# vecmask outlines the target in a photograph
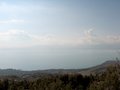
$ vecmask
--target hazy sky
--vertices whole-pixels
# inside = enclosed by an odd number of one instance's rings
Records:
[[[83,68],[98,64],[110,59],[114,59],[115,57],[119,57],[120,47],[120,1],[118,0],[0,0],[0,68],[12,68],[28,70],[35,69],[63,68]]]

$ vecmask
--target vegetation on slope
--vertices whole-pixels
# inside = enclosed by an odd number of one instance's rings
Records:
[[[99,73],[95,75],[93,75],[85,76],[77,73],[61,74],[51,74],[43,75],[37,78],[33,79],[32,77],[32,79],[26,78],[28,79],[15,79],[18,78],[14,76],[12,79],[12,77],[6,78],[0,80],[0,90],[120,90],[120,65],[118,64],[108,67],[106,71]]]

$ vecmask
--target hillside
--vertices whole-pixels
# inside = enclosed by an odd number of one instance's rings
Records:
[[[99,73],[104,71],[108,68],[106,67],[113,66],[119,64],[120,64],[120,61],[110,60],[108,61],[107,61],[99,65],[88,68],[82,70],[79,72],[83,75],[87,75]]]
[[[110,60],[112,61],[107,61],[99,65],[84,69],[55,69],[41,70],[27,71],[18,70],[14,69],[0,69],[0,77],[7,76],[16,76],[24,78],[31,77],[31,76],[33,77],[37,76],[35,77],[47,74],[66,74],[77,73],[81,73],[83,75],[87,75],[92,74],[99,73],[103,71],[105,71],[108,66],[113,65],[120,64],[120,62],[118,61],[114,61]]]

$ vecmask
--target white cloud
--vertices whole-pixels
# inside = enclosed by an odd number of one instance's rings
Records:
[[[95,44],[93,45],[100,44],[120,44],[120,36],[118,35],[119,36],[111,35],[101,36],[93,35],[93,33],[91,33],[95,30],[91,29],[85,32],[85,37],[84,35],[83,39],[86,43],[87,45],[87,43],[90,44]],[[84,44],[85,44],[85,43],[84,42]]]
[[[89,30],[86,32],[85,33],[82,37],[78,36],[79,37],[75,36],[71,37],[63,36],[59,37],[54,35],[37,35],[31,34],[22,30],[10,30],[6,32],[0,32],[0,48],[4,48],[17,47],[29,47],[39,45],[61,45],[65,46],[65,45],[69,46],[73,46],[88,45],[92,45],[107,44],[120,44],[120,36],[115,36],[113,35],[114,36],[109,35],[103,36],[97,36],[92,34],[92,31],[94,30]]]
[[[0,24],[10,24],[14,23],[15,24],[20,23],[24,23],[25,21],[26,20],[15,19],[11,19],[9,20],[0,20]]]
[[[0,32],[0,47],[4,48],[9,47],[22,47],[28,45],[25,43],[30,43],[30,40],[32,40],[30,36],[28,36],[30,35],[25,32],[20,30],[9,30],[11,31],[4,32]]]
[[[89,29],[89,30],[84,32],[85,36],[90,37],[91,37],[91,35],[93,31],[93,29]]]

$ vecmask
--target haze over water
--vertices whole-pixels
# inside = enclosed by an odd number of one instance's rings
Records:
[[[96,65],[108,60],[114,60],[117,56],[119,59],[120,51],[120,1],[118,0],[79,0],[22,0],[1,0],[0,3],[0,68],[10,68],[27,70],[48,69],[73,69],[84,68]]]

